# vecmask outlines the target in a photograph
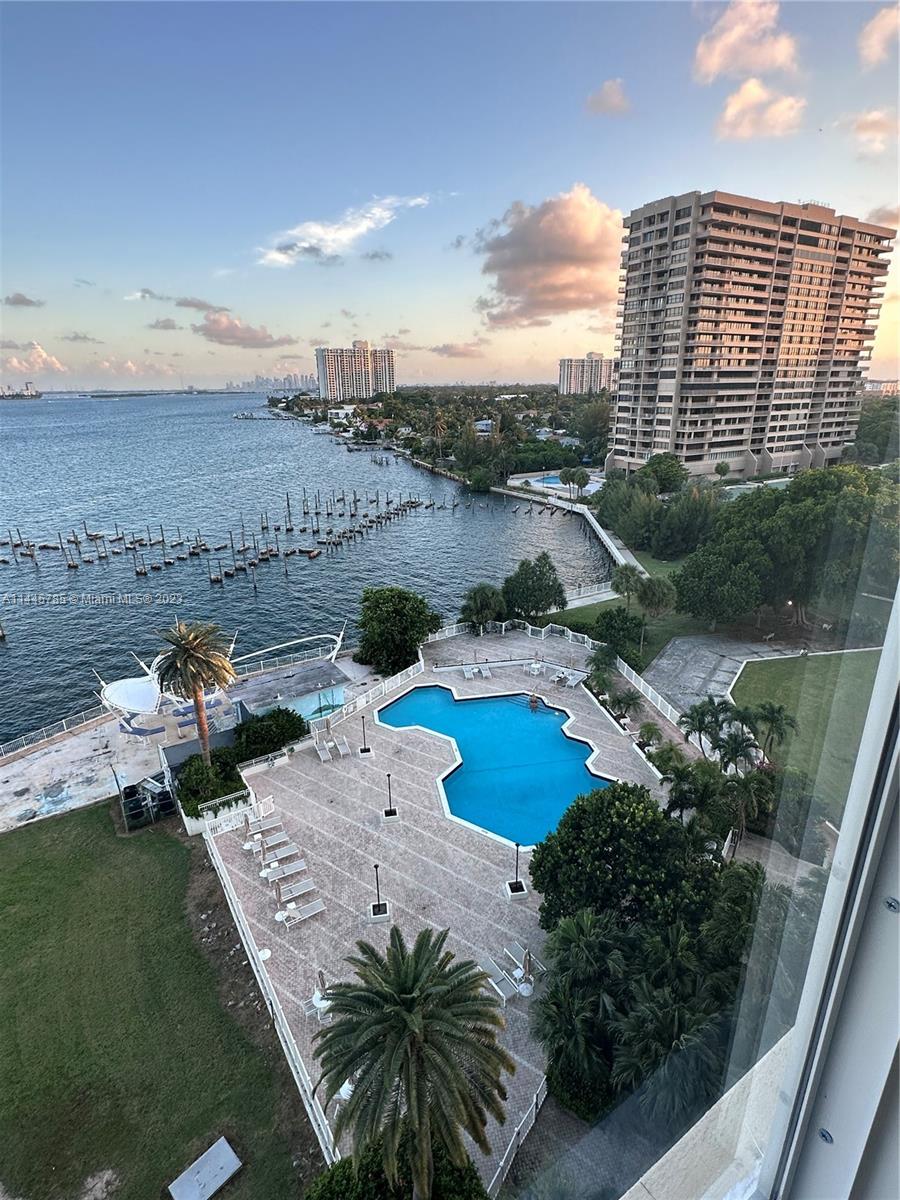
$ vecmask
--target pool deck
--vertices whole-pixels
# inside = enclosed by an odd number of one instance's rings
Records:
[[[286,761],[255,773],[251,782],[258,797],[271,795],[286,832],[300,849],[325,910],[287,932],[274,918],[277,908],[272,886],[259,876],[256,857],[244,848],[241,830],[217,833],[215,843],[258,947],[272,950],[266,966],[309,1074],[317,1079],[312,1038],[320,1026],[316,1016],[305,1016],[302,1003],[312,997],[320,969],[328,982],[348,977],[345,959],[360,938],[384,948],[389,925],[368,922],[368,905],[375,899],[373,863],[379,863],[382,897],[390,902],[390,916],[411,942],[420,928],[449,929],[448,948],[459,956],[478,960],[487,955],[512,968],[503,948],[514,940],[540,954],[545,939],[538,923],[539,898],[530,888],[524,900],[508,901],[504,883],[513,876],[514,850],[502,841],[444,816],[437,780],[455,761],[449,740],[426,730],[387,727],[373,720],[376,710],[404,694],[401,690],[371,704],[336,727],[350,741],[352,756],[322,764],[311,745],[299,750]],[[491,668],[495,678],[466,680],[460,670],[440,671],[432,668],[462,662],[543,656],[574,668],[585,664],[581,648],[554,638],[542,643],[512,632],[505,636],[457,637],[425,646],[426,671],[411,686],[451,684],[460,696],[490,696],[512,691],[536,691],[549,702],[569,709],[574,717],[573,732],[597,745],[609,774],[645,784],[661,796],[656,777],[633,746],[580,686],[572,690],[549,684],[549,675],[532,678],[519,666]],[[491,1180],[516,1126],[529,1107],[544,1073],[543,1053],[528,1029],[533,998],[516,997],[507,1004],[503,1042],[518,1066],[508,1083],[507,1122],[489,1127],[490,1156],[472,1155],[485,1181]],[[384,825],[388,771],[399,822]],[[363,714],[370,754],[359,757]],[[523,854],[521,875],[528,880],[527,854]]]

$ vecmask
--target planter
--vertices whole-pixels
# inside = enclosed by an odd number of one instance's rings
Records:
[[[384,809],[382,813],[382,823],[393,823],[399,821],[399,814],[397,808],[392,808],[388,809]]]
[[[361,757],[371,754],[371,747],[368,746],[364,747],[359,747],[358,752]]]
[[[366,919],[370,923],[382,923],[387,922],[390,918],[390,909],[389,902],[383,901],[379,903],[372,902],[368,907]]]
[[[527,889],[523,880],[520,879],[512,881],[507,880],[504,885],[507,898],[511,900],[520,899],[524,898],[527,894]]]

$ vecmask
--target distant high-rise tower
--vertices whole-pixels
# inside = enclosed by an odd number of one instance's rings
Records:
[[[585,358],[564,358],[559,360],[559,382],[558,391],[560,395],[582,395],[595,394],[604,389],[609,390],[613,389],[616,366],[615,360],[600,353],[589,352]]]
[[[693,474],[711,473],[720,461],[743,476],[829,465],[840,460],[844,445],[854,439],[859,415],[863,362],[869,358],[894,230],[842,215],[818,203],[773,203],[717,191],[663,198],[634,210],[623,220],[629,236],[622,260],[624,280],[619,309],[620,353],[614,432],[608,467],[637,468],[654,453],[674,452]]]
[[[393,391],[394,385],[393,351],[389,349],[372,349],[367,341],[357,340],[350,349],[321,347],[316,350],[319,395],[322,400],[339,402],[370,399],[375,392]]]

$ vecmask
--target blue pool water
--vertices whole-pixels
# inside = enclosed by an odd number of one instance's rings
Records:
[[[533,712],[527,695],[456,700],[449,689],[439,686],[416,687],[378,712],[379,720],[394,727],[421,726],[455,738],[463,763],[442,782],[452,814],[521,845],[534,845],[555,829],[565,809],[578,795],[607,786],[609,781],[594,775],[585,765],[591,751],[587,744],[568,737],[561,731],[568,714],[541,701]]]
[[[545,475],[541,476],[541,482],[553,485],[560,485],[561,481],[558,474],[554,474],[550,475]]]

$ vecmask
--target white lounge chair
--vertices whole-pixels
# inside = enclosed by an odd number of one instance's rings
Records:
[[[488,665],[483,665],[480,667],[483,678],[488,679],[492,679],[492,674],[490,669]]]
[[[316,743],[316,750],[321,762],[331,762],[333,759],[327,745],[323,743]]]
[[[284,884],[281,880],[277,881],[275,887],[276,896],[279,907],[283,907],[289,902],[314,890],[316,886],[312,879],[307,878],[293,883]]]
[[[334,744],[341,758],[351,756],[351,750],[346,737],[337,738]]]
[[[282,822],[279,818],[273,817],[267,817],[263,819],[252,819],[249,816],[245,817],[244,830],[246,836],[250,838],[279,831],[282,827]]]
[[[496,963],[491,957],[487,956],[479,960],[478,966],[488,977],[489,984],[499,996],[504,1008],[508,1000],[518,995],[518,989],[516,985]]]
[[[577,686],[579,682],[578,676],[573,675],[567,675],[565,681],[565,686],[569,688],[573,688]]]
[[[304,906],[299,908],[289,908],[284,910],[283,923],[286,928],[290,928],[295,925],[324,910],[325,906],[324,900],[319,898]]]
[[[269,882],[274,882],[285,879],[302,872],[308,868],[305,859],[302,858],[294,862],[279,864],[273,867],[268,870],[268,876]]]
[[[273,866],[275,866],[288,859],[300,854],[298,848],[294,843],[288,843],[265,853],[262,862],[262,870],[267,871]]]
[[[554,684],[557,684],[566,678],[566,672],[562,670],[559,670],[551,677],[550,682]]]
[[[474,677],[474,669],[470,666],[464,666],[463,669],[464,677],[469,680],[472,680]]]

